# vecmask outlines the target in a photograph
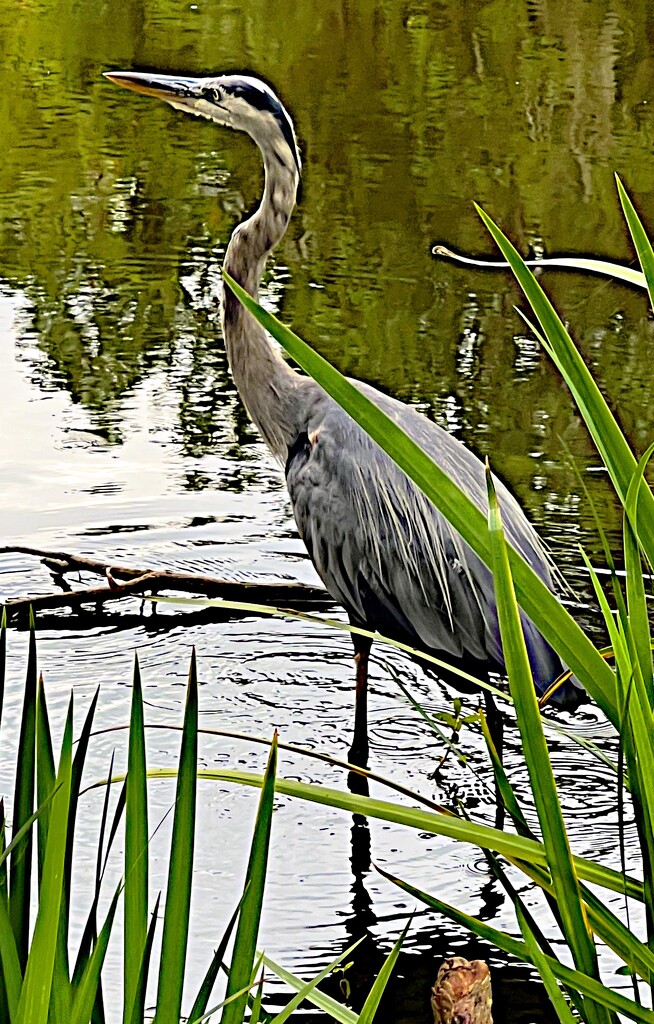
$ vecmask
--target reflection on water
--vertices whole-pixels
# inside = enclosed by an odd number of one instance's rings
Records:
[[[608,537],[619,538],[621,522],[590,442],[564,388],[512,309],[518,297],[508,277],[435,262],[430,253],[434,241],[481,255],[492,251],[471,203],[479,200],[523,250],[541,255],[570,250],[632,260],[614,195],[613,170],[619,170],[650,224],[653,175],[651,12],[644,0],[440,2],[303,3],[289,22],[260,0],[180,5],[164,0],[61,9],[42,0],[19,6],[0,0],[0,127],[4,145],[0,173],[0,478],[2,542],[58,547],[137,564],[226,572],[242,578],[315,578],[294,529],[282,482],[247,419],[228,372],[218,326],[219,267],[231,230],[259,196],[262,169],[250,141],[111,88],[100,75],[113,66],[196,72],[250,68],[275,83],[296,119],[306,164],[301,204],[266,276],[264,300],[345,372],[369,380],[437,419],[491,461],[515,490],[576,589],[579,619],[596,629],[577,555],[579,542],[596,556],[599,548],[578,473],[604,516]],[[352,670],[348,638],[289,622],[141,613],[136,602],[107,618],[50,616],[41,627],[41,655],[55,720],[73,683],[82,705],[100,682],[102,724],[126,722],[133,651],[141,656],[151,722],[171,722],[180,715],[188,650],[196,643],[201,657],[203,724],[267,735],[277,726],[287,741],[344,752],[352,715]],[[352,825],[344,815],[279,801],[263,939],[271,954],[309,975],[355,936],[366,934],[368,951],[352,984],[361,994],[411,907],[370,868],[369,858],[508,928],[515,925],[477,853],[378,823]],[[651,326],[643,297],[604,281],[552,274],[544,278],[638,452],[651,440]],[[371,735],[375,767],[444,800],[456,798],[490,821],[487,771],[476,735],[462,737],[481,783],[451,760],[437,783],[430,776],[442,751],[394,685],[398,673],[432,712],[451,708],[452,691],[393,652],[379,649],[372,668]],[[206,786],[192,952],[197,979],[230,911],[224,897],[239,884],[254,795]],[[615,855],[616,837],[610,772],[554,733],[553,752],[573,826],[575,850]],[[488,955],[455,927],[421,913],[402,965],[393,1021],[424,1020],[430,970],[423,952]],[[49,574],[22,555],[0,560],[1,597],[51,589]],[[205,739],[205,763],[263,765],[260,747]],[[24,636],[13,634],[7,719],[18,721]],[[608,750],[611,736],[591,710],[583,708],[574,725]],[[284,757],[285,772],[340,785],[338,773]],[[175,735],[149,737],[151,759],[163,764],[175,757]],[[509,731],[507,762],[533,819],[516,747]],[[119,736],[98,738],[93,768],[102,775]],[[163,816],[172,799],[164,784],[152,792],[154,818]],[[0,755],[3,780],[10,778],[11,751]],[[89,797],[88,839],[93,840],[96,809]],[[497,981],[512,992],[516,972]]]

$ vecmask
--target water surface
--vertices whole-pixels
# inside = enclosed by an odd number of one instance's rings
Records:
[[[575,590],[579,618],[597,630],[577,545],[600,557],[593,519],[581,482],[600,509],[609,538],[617,542],[622,524],[596,455],[564,386],[512,309],[519,298],[509,277],[434,261],[434,242],[483,256],[493,252],[472,204],[478,200],[526,254],[577,252],[633,262],[614,191],[613,172],[619,171],[646,219],[652,221],[652,12],[645,2],[304,2],[291,13],[273,14],[267,4],[140,2],[94,6],[0,1],[0,426],[0,534],[3,543],[58,548],[136,565],[189,568],[247,579],[315,579],[296,532],[280,475],[251,426],[229,376],[218,321],[219,267],[230,233],[261,192],[261,163],[251,141],[111,87],[100,74],[115,67],[205,73],[249,69],[276,86],[296,121],[305,165],[300,206],[266,274],[264,300],[339,368],[415,405],[461,437],[506,479],[550,546]],[[156,617],[133,601],[98,617],[49,616],[40,627],[40,656],[57,728],[72,686],[81,711],[99,683],[101,725],[127,722],[133,652],[141,659],[150,722],[179,722],[190,648],[199,650],[202,724],[269,737],[276,726],[285,740],[345,754],[352,715],[352,666],[347,636],[290,621],[247,619],[219,622],[164,609]],[[372,822],[369,833],[342,814],[278,801],[262,941],[270,954],[308,976],[356,936],[367,934],[366,953],[350,980],[359,993],[406,919],[408,902],[375,872],[370,858],[460,906],[512,928],[512,916],[478,852]],[[643,296],[603,280],[554,273],[544,279],[638,453],[651,441],[651,325]],[[451,708],[453,690],[394,652],[378,649],[371,676],[372,764],[442,801],[462,799],[471,812],[492,821],[489,794],[469,773],[450,762],[439,781],[430,778],[441,748],[395,686],[399,674],[431,711]],[[190,978],[197,983],[232,907],[231,898],[241,879],[256,799],[253,793],[203,783]],[[564,740],[553,746],[577,852],[615,857],[614,797],[606,769]],[[477,955],[481,948],[448,922],[420,913],[400,971],[415,982],[401,989],[389,1020],[428,1020],[429,952]],[[35,560],[13,553],[0,560],[1,597],[46,592],[54,583]],[[258,745],[206,737],[202,763],[262,768],[266,754]],[[12,633],[6,725],[18,721],[26,637]],[[77,857],[82,878],[89,882],[98,808],[90,796]],[[342,786],[338,772],[285,756],[283,772]],[[155,731],[148,739],[152,764],[172,763],[178,737]],[[611,751],[611,731],[589,708],[574,725]],[[111,733],[94,744],[91,771],[102,776],[121,737]],[[462,741],[483,782],[489,780],[479,740],[469,732]],[[171,807],[171,790],[161,783],[152,788],[153,823]],[[153,892],[165,881],[165,826],[159,834]],[[535,1012],[526,988],[517,989],[512,1014]],[[512,735],[506,763],[519,780],[520,754]],[[13,751],[5,745],[0,766],[9,789]],[[497,975],[511,993],[518,973]],[[114,949],[108,971],[117,979],[119,951]]]

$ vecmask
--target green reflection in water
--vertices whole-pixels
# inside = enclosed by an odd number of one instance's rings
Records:
[[[176,381],[182,394],[177,430],[182,450],[195,456],[213,448],[229,415],[232,443],[252,437],[240,410],[236,416],[217,323],[218,265],[234,223],[255,203],[261,186],[260,160],[249,141],[112,88],[100,75],[114,67],[211,72],[248,68],[274,82],[296,119],[306,164],[301,206],[268,274],[273,297],[284,317],[340,368],[418,404],[494,460],[537,520],[576,522],[580,515],[577,481],[563,463],[566,444],[584,468],[594,455],[564,390],[512,312],[516,294],[506,275],[475,273],[435,262],[429,252],[435,240],[478,254],[491,250],[471,203],[479,200],[525,252],[581,251],[630,258],[614,192],[613,171],[620,171],[647,218],[654,181],[652,13],[645,0],[490,2],[304,2],[276,15],[263,0],[182,4],[169,0],[98,5],[0,0],[0,276],[25,288],[34,304],[31,329],[48,359],[35,368],[45,386],[66,388],[112,438],[121,437],[121,399],[156,367]],[[555,298],[577,329],[577,336],[639,451],[651,437],[651,329],[642,297],[604,282],[559,276],[547,279]],[[607,526],[619,527],[614,509]]]

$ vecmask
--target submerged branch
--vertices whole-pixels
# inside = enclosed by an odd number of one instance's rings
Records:
[[[0,554],[25,554],[41,559],[43,563],[59,580],[62,588],[60,592],[10,599],[5,604],[9,619],[14,620],[28,614],[30,607],[34,610],[68,607],[74,610],[89,603],[98,605],[127,596],[143,596],[171,592],[202,595],[227,601],[244,601],[300,609],[331,606],[333,602],[324,589],[297,582],[255,582],[232,580],[171,570],[161,570],[112,564],[108,562],[58,551],[52,551],[23,546],[0,546]],[[73,572],[94,574],[106,580],[102,586],[81,586],[72,590],[63,577]]]

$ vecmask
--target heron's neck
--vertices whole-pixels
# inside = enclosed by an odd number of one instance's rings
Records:
[[[276,346],[250,314],[241,305],[226,285],[223,290],[223,327],[228,360],[239,393],[252,419],[277,458],[285,462],[288,449],[302,428],[296,421],[297,402],[294,397],[303,380],[285,362]],[[227,272],[256,299],[267,256],[283,237],[295,205],[299,175],[287,149],[288,163],[272,149],[264,153],[265,187],[260,207],[251,218],[238,226],[232,236],[225,257],[224,265]]]

